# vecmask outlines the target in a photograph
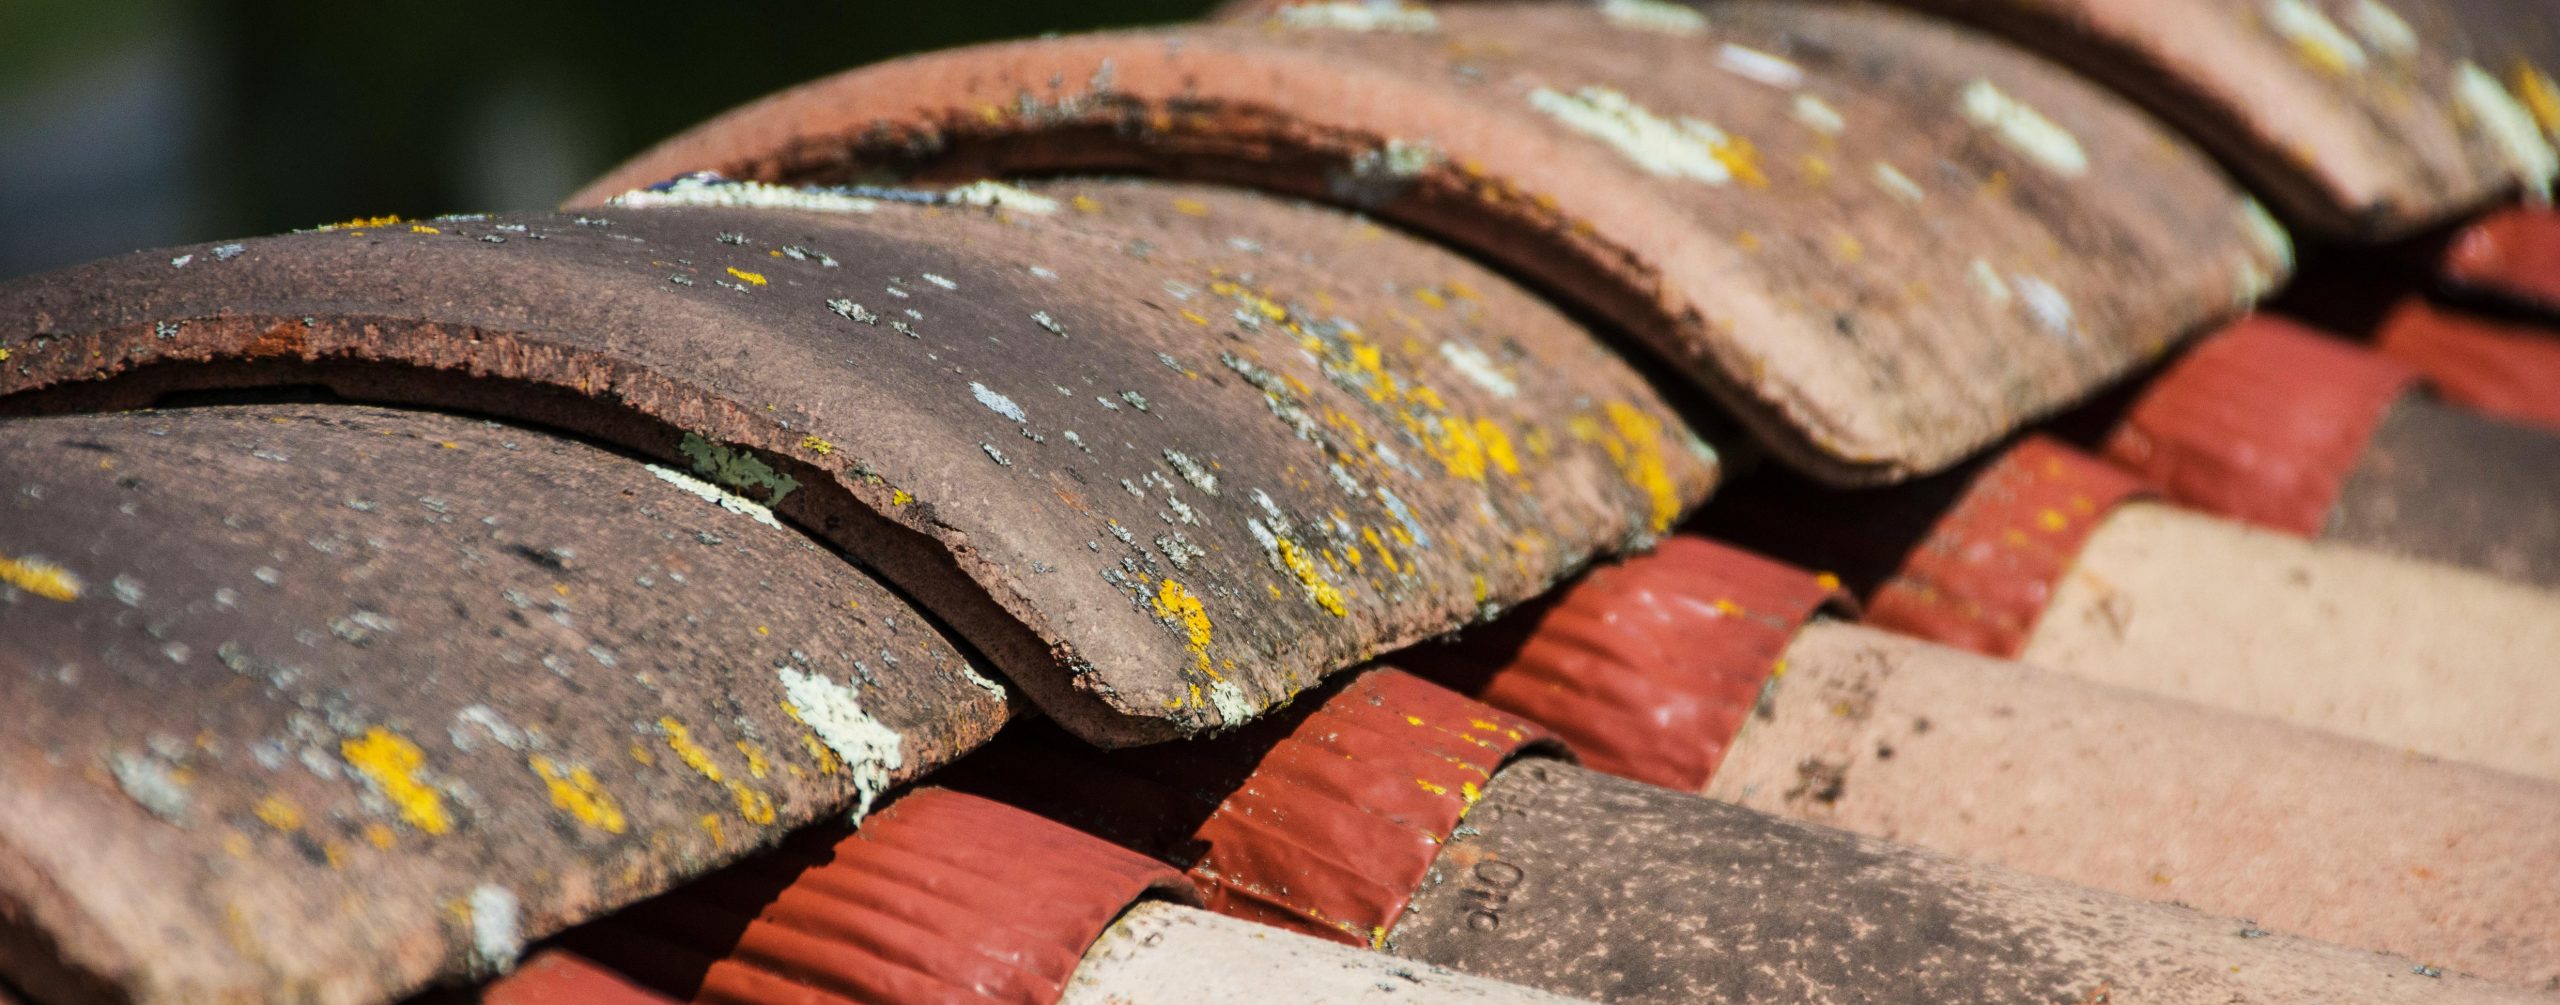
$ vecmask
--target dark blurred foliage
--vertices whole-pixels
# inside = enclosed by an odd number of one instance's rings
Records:
[[[540,208],[652,142],[746,100],[826,73],[891,57],[984,40],[1196,17],[1208,0],[934,3],[779,0],[728,4],[650,0],[443,0],[435,3],[328,0],[0,0],[0,278],[142,247],[290,229],[359,216]]]

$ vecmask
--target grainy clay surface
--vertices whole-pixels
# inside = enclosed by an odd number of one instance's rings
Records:
[[[1911,844],[2146,900],[2167,901],[2348,947],[2389,951],[2455,970],[2536,988],[2560,975],[2560,785],[2129,690],[1847,624],[1822,622],[1804,628],[1706,792],[1745,807]]]
[[[2140,901],[1810,825],[1551,762],[1529,761],[1500,774],[1435,866],[1435,877],[1389,936],[1388,951],[1483,976],[1621,1003],[2078,1002],[2140,1003],[2546,1002],[2536,993],[2452,975],[2428,976],[2411,960],[2279,935],[2247,936],[2241,921]]]
[[[2560,779],[2559,594],[2462,569],[2402,559],[2334,543],[2314,543],[2156,504],[2121,507],[2090,537],[2035,627],[2020,661],[2102,682],[2328,730],[2384,745],[2547,779]]]
[[[1176,905],[1152,902],[1136,905],[1094,943],[1060,1001],[1061,1005],[1238,1005],[1282,1001],[1304,1004],[1429,1002],[1456,1005],[1559,1005],[1578,1000],[1475,977]]]

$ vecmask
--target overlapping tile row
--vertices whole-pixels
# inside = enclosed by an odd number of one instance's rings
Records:
[[[1544,990],[1614,1002],[1737,1001],[2078,1000],[2103,987],[2130,1000],[2221,1001],[2231,994],[2312,999],[2407,993],[2411,1000],[2523,1000],[2526,992],[2417,973],[2415,961],[2275,936],[2242,936],[2248,923],[2153,905],[1795,823],[1669,789],[1617,781],[1529,748],[1489,771],[1478,757],[1453,770],[1483,778],[1453,785],[1450,733],[1497,753],[1517,727],[1492,707],[1420,692],[1431,686],[1382,668],[1357,678],[1282,732],[1262,723],[1237,736],[1104,754],[1035,739],[1003,740],[953,769],[952,781],[1186,865],[1207,845],[1216,868],[1188,864],[1195,879],[1298,898],[1331,885],[1345,867],[1406,883],[1368,936],[1387,952]],[[1334,826],[1343,799],[1364,797],[1401,826],[1369,829]],[[1405,788],[1452,796],[1424,815],[1397,808],[1426,805],[1391,795]],[[1228,899],[1221,910],[1267,917],[1267,901]],[[2529,828],[2503,834],[2528,848],[2543,837]],[[1245,813],[1257,827],[1232,826]]]
[[[177,389],[318,384],[353,398],[413,402],[540,421],[596,437],[741,494],[869,562],[956,628],[1051,716],[1097,742],[1126,743],[1234,726],[1369,654],[1439,633],[1530,597],[1596,553],[1662,531],[1712,484],[1715,456],[1628,366],[1559,314],[1482,269],[1350,217],[1214,190],[1106,183],[1017,194],[998,211],[791,194],[689,180],[599,216],[538,215],[367,226],[113,259],[0,288],[0,315],[13,319],[0,381],[18,412],[136,405]],[[763,199],[837,210],[794,212],[701,206]]]
[[[1569,999],[1291,934],[1190,907],[1199,899],[1184,879],[1165,865],[1021,810],[948,790],[924,787],[904,795],[855,834],[832,827],[794,838],[793,848],[699,880],[662,899],[571,934],[511,976],[449,999],[501,1005],[568,1002],[649,1005],[681,1001],[813,1005],[865,1002],[1174,1003],[1290,1000],[1562,1003]]]
[[[2142,499],[2143,486],[2130,475],[2052,441],[2031,439],[1973,471],[1925,485],[1857,498],[1784,491],[1738,494],[1704,517],[1704,528],[1806,564],[1853,569],[1877,625],[2107,683],[2336,731],[2365,740],[2548,779],[2560,777],[2560,736],[2551,727],[2560,692],[2543,668],[2560,648],[2560,593],[2500,576],[2331,541],[2312,541]],[[1824,536],[1820,528],[1864,521],[1869,530]]]
[[[918,612],[843,558],[707,481],[529,429],[433,414],[342,406],[265,405],[0,421],[0,701],[13,711],[0,738],[0,929],[7,977],[44,1001],[380,1001],[440,976],[505,968],[524,943],[772,843],[785,829],[863,809],[887,786],[926,772],[995,733],[1013,702]]]
[[[2064,0],[2048,3],[2004,3],[1993,0],[1906,0],[1910,5],[1986,27],[2092,75],[2156,111],[2245,173],[2251,186],[2295,223],[2330,237],[2378,241],[2449,223],[2520,191],[2547,194],[2560,165],[2560,110],[2550,81],[2560,53],[2527,42],[2513,22],[2548,18],[2496,0]]]
[[[2487,215],[2463,228],[2451,241],[2443,260],[2443,278],[2453,288],[2471,296],[2538,313],[2546,319],[2560,321],[2560,214],[2543,205],[2508,209]]]
[[[2508,422],[2535,427],[2551,435],[2560,435],[2560,319],[2509,318],[2442,305],[2425,298],[2407,298],[2384,319],[2375,344],[2380,352],[2422,371],[2435,391],[2446,400]]]
[[[1984,657],[1813,615],[1826,579],[1686,534],[1651,554],[1593,571],[1546,609],[1527,609],[1454,646],[1397,657],[1553,728],[1603,772],[2144,899],[2166,900],[2351,947],[2398,952],[2450,968],[2534,987],[2560,974],[2560,932],[2549,928],[2560,894],[2541,864],[2560,854],[2560,784],[2432,759]]]
[[[2560,435],[2510,424],[2438,402],[2425,393],[2417,366],[2264,314],[2207,339],[2145,387],[2104,445],[2108,458],[2142,475],[2177,503],[2287,533],[2347,542],[2395,554],[2464,566],[2547,587],[2560,586],[2560,505],[2550,496],[2560,467]],[[2407,304],[2386,330],[2405,331],[2429,307]]]
[[[580,195],[582,203],[689,169],[782,182],[835,182],[882,171],[924,178],[1127,169],[1253,185],[1365,207],[1521,273],[1551,294],[1634,335],[1704,386],[1785,459],[1837,481],[1891,480],[1946,466],[2023,422],[2072,402],[2195,330],[2235,313],[2291,270],[2286,234],[2203,156],[2134,108],[2052,64],[1929,19],[1868,7],[1742,4],[1633,17],[1612,5],[1551,2],[1408,9],[1317,3],[1230,25],[995,45],[903,60],[818,81],[747,106],[639,157]]]

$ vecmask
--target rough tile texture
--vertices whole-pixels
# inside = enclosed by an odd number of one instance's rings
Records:
[[[1561,1005],[1576,1000],[1281,932],[1241,920],[1168,904],[1146,903],[1131,909],[1090,951],[1059,1005],[1242,1005],[1279,1001],[1350,1004],[1425,1001],[1455,1005]]]
[[[2482,48],[2511,33],[2492,24],[2460,24],[2446,0],[2337,3],[2312,0],[2060,0],[2028,4],[1995,0],[1906,0],[1910,5],[1978,23],[2081,69],[2133,96],[2212,147],[2297,224],[2336,237],[2377,241],[2444,224],[2524,188],[2547,193],[2560,162],[2543,122],[2515,88],[2532,65]],[[2493,0],[2466,5],[2487,13]]]
[[[2380,950],[2531,988],[2560,976],[2560,884],[2547,865],[2560,859],[2560,785],[2103,685],[1846,624],[1818,622],[1800,634],[1786,652],[1787,672],[1770,689],[1706,792],[1739,805],[2148,900],[2167,901],[2352,948]]]
[[[2324,528],[2325,537],[2396,554],[2483,570],[2512,580],[2560,590],[2560,435],[2495,420],[2424,397],[2403,398],[2387,413],[2343,487]]]
[[[1594,556],[1662,532],[1713,483],[1714,456],[1635,374],[1568,320],[1481,268],[1354,218],[1239,193],[1133,184],[1053,188],[999,210],[831,199],[843,212],[627,207],[589,218],[541,215],[341,229],[109,260],[0,287],[0,390],[53,390],[0,405],[0,411],[140,404],[175,387],[319,384],[355,398],[420,401],[574,428],[738,492],[865,559],[950,623],[1058,720],[1099,742],[1130,743],[1235,726],[1370,654],[1444,632],[1532,596]],[[688,184],[656,201],[750,200],[765,191]]]
[[[1879,10],[1733,5],[1702,31],[1609,15],[1600,4],[1452,5],[1408,16],[1345,15],[1326,5],[1232,26],[1012,43],[904,60],[815,82],[750,105],[638,158],[579,195],[581,203],[693,168],[775,180],[841,180],[879,171],[948,178],[1082,170],[1134,170],[1261,186],[1364,206],[1497,261],[1640,338],[1709,390],[1785,459],[1837,482],[1888,481],[1947,466],[2025,421],[2074,401],[2190,332],[2234,313],[2290,270],[2290,242],[2268,217],[2184,142],[2118,99],[2048,63],[1933,21]]]
[[[2335,731],[2383,744],[2548,779],[2560,779],[2560,677],[2550,673],[2552,653],[2560,653],[2560,594],[2471,571],[2401,558],[2337,543],[2309,542],[2159,505],[2133,504],[2115,510],[2087,541],[2030,636],[2019,659],[2086,678]]]
[[[1619,1003],[1786,1003],[1958,1001],[2164,1003],[2538,1001],[2536,994],[2451,976],[2420,976],[2411,961],[2282,936],[2244,938],[2242,923],[1972,864],[1550,762],[1529,761],[1502,773],[1435,866],[1435,876],[1389,939],[1389,951],[1483,976]]]
[[[485,974],[510,965],[522,944],[747,853],[793,826],[866,808],[872,796],[985,740],[1009,715],[1004,687],[983,676],[922,617],[837,554],[684,474],[527,429],[433,414],[333,406],[257,406],[15,420],[0,425],[0,703],[13,710],[0,742],[0,971],[51,1001],[198,1002],[256,997],[327,1003],[378,1002],[440,975]]]

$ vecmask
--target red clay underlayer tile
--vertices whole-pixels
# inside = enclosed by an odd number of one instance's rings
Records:
[[[2409,365],[2272,315],[2257,315],[2204,340],[2150,383],[2108,440],[2104,453],[2182,504],[2302,536],[2318,535],[2385,417],[2419,382],[2419,372]]]
[[[2387,317],[2376,341],[2381,352],[2423,372],[2436,392],[2449,401],[2495,416],[2560,434],[2560,326],[2528,321],[2503,320],[2410,297]]]
[[[1033,729],[954,767],[947,783],[996,796],[1186,868],[1211,909],[1346,944],[1375,945],[1400,915],[1442,845],[1503,763],[1525,751],[1556,748],[1551,736],[1533,724],[1402,672],[1382,668],[1362,673],[1300,707],[1218,740],[1106,753]]]
[[[447,415],[334,405],[261,405],[6,420],[0,442],[0,704],[12,710],[0,746],[0,972],[46,1002],[382,1001],[430,981],[503,970],[525,942],[658,892],[775,840],[785,828],[862,812],[885,787],[929,771],[994,734],[1013,704],[921,615],[842,557],[696,477],[541,432]]]
[[[2255,317],[2205,342],[2151,382],[2107,443],[2107,455],[2157,486],[2174,502],[2263,527],[2482,570],[2550,587],[2560,581],[2560,436],[2443,404],[2418,389],[2424,368],[2274,317]],[[2411,298],[2386,326],[2386,337],[2435,349],[2469,335],[2459,320]],[[2560,362],[2560,341],[2525,335],[2550,352]],[[2505,378],[2530,378],[2529,368],[2509,368]]]
[[[1565,318],[1484,269],[1356,218],[1243,193],[1133,183],[1056,186],[1036,195],[977,187],[923,206],[688,181],[600,216],[537,215],[376,224],[108,260],[0,286],[0,413],[144,405],[173,390],[319,385],[349,398],[427,404],[574,429],[733,491],[862,558],[964,636],[1053,717],[1093,741],[1125,744],[1237,725],[1370,654],[1430,637],[1534,596],[1594,556],[1664,530],[1714,482],[1714,455],[1629,367]],[[831,213],[666,205],[763,201],[832,208]]]
[[[1938,469],[2127,372],[2186,335],[2235,315],[2292,268],[2285,233],[2205,157],[2135,108],[2051,63],[1929,19],[1868,6],[1717,4],[1706,28],[1674,17],[1625,17],[1619,6],[1560,2],[1449,5],[1423,12],[1320,4],[1238,24],[1001,44],[907,59],[814,82],[738,110],[635,159],[575,197],[581,205],[691,169],[784,182],[834,182],[885,174],[944,179],[1123,170],[1255,186],[1364,207],[1531,278],[1541,289],[1634,335],[1712,392],[1785,460],[1837,482],[1878,482]]]
[[[2463,293],[2533,312],[2550,321],[2560,322],[2560,215],[2546,205],[2511,208],[2484,217],[2457,233],[2443,259],[2443,280]]]
[[[1199,898],[1182,875],[1154,860],[1025,812],[975,796],[930,787],[905,794],[854,830],[830,825],[795,835],[785,846],[572,933],[562,943],[567,950],[657,992],[687,1001],[764,1005],[870,1002],[1005,1002],[1041,1005],[1057,1000],[1091,944],[1129,905],[1149,896],[1196,904]],[[513,977],[498,986],[533,982]]]
[[[1800,626],[1825,607],[1848,614],[1856,607],[1838,582],[1699,537],[1679,534],[1662,542],[1653,552],[1599,567],[1551,597],[1468,633],[1456,642],[1422,647],[1394,657],[1403,664],[1488,704],[1548,726],[1595,770],[1690,792],[1704,788]]]
[[[2042,436],[2033,436],[2017,444],[1972,476],[1963,495],[1905,560],[1900,572],[1870,598],[1867,619],[1872,624],[1966,649],[2007,657],[2017,655],[2088,538],[2119,504],[2153,493],[2139,479]]]
[[[680,1005],[681,1000],[651,988],[619,970],[566,950],[554,948],[537,951],[514,971],[477,990],[475,995],[431,996],[424,1000],[431,1003],[452,1000],[476,1001],[477,1005]]]
[[[1979,24],[2092,75],[2148,106],[2232,163],[2289,221],[2327,236],[2359,240],[2385,240],[2454,221],[2520,190],[2547,192],[2560,161],[2550,145],[2560,126],[2559,107],[2547,105],[2551,51],[2527,55],[2510,48],[2510,27],[2495,23],[2496,1],[2419,0],[2342,4],[2295,0],[2076,0],[2031,4],[1965,0],[1907,0],[1909,4]]]

